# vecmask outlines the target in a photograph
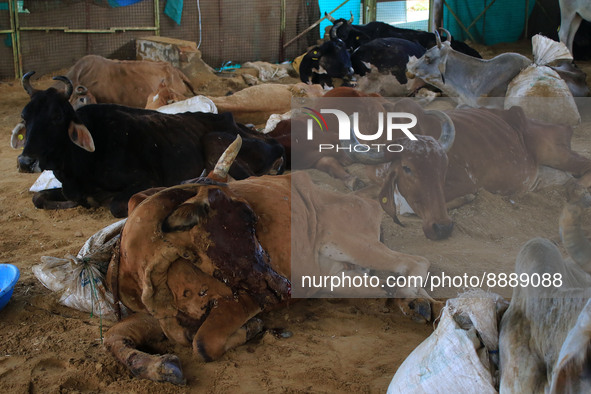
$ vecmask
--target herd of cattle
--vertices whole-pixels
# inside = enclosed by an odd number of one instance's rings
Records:
[[[443,42],[438,34],[395,28],[379,21],[355,26],[352,20],[330,18],[333,23],[326,41],[305,54],[298,69],[303,84],[254,86],[227,97],[198,97],[186,75],[164,62],[114,61],[91,55],[81,59],[49,89],[36,90],[28,72],[21,81],[31,100],[22,110],[22,121],[13,130],[11,146],[23,149],[17,161],[20,171],[51,170],[63,187],[39,192],[32,197],[36,207],[46,209],[107,206],[115,217],[129,217],[105,278],[113,296],[134,313],[106,333],[106,347],[138,377],[181,384],[185,381],[176,355],[155,356],[136,349],[164,333],[170,340],[189,346],[206,361],[214,360],[262,331],[258,313],[285,305],[291,299],[292,248],[296,249],[309,275],[341,274],[357,268],[396,275],[428,276],[429,262],[425,258],[392,251],[380,242],[380,220],[383,210],[400,224],[394,196],[399,194],[422,220],[423,232],[428,239],[441,240],[451,236],[454,226],[447,209],[460,206],[481,189],[508,196],[534,190],[544,166],[568,174],[560,179],[581,190],[591,187],[591,159],[571,150],[572,127],[530,119],[519,106],[508,109],[476,107],[479,96],[504,96],[508,82],[532,61],[518,54],[504,54],[484,61],[476,50],[450,36]],[[579,205],[590,205],[585,201],[568,206],[561,225],[564,242],[573,260],[563,260],[555,245],[539,238],[526,244],[517,258],[516,273],[562,272],[566,286],[556,293],[535,294],[532,288],[518,289],[501,323],[501,389],[510,392],[583,390],[591,386],[588,355],[589,327],[590,244],[581,232]],[[399,152],[319,151],[305,135],[310,120],[294,113],[264,135],[253,124],[264,123],[271,113],[289,112],[292,96],[323,99],[366,99],[369,115],[391,112],[415,114],[414,137],[390,141],[403,148]],[[412,77],[444,93],[461,92],[474,107],[427,111],[412,98],[392,100],[347,86],[323,89],[339,77],[347,82],[374,69],[391,74],[402,84]],[[380,188],[377,201],[356,195],[332,192],[315,185],[304,170],[312,167],[330,174],[354,190],[367,185],[346,169],[352,163],[366,166],[369,180]],[[417,320],[433,321],[442,305],[418,287],[398,288],[397,303],[403,312]],[[325,131],[313,143],[339,146],[336,118],[326,117]],[[577,77],[575,95],[588,95],[584,78],[569,62],[569,72]],[[573,34],[565,28],[560,32],[568,46]]]

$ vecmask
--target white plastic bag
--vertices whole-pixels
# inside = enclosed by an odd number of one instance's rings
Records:
[[[32,267],[33,273],[42,284],[52,291],[61,293],[59,302],[64,305],[79,310],[99,315],[107,319],[116,320],[116,315],[113,297],[111,293],[105,288],[104,281],[109,262],[126,219],[124,219],[102,229],[87,240],[76,257],[70,255],[65,258],[58,258],[47,256],[41,258],[42,263]]]
[[[492,293],[478,292],[471,292],[467,295],[449,300],[444,309],[437,329],[411,353],[397,370],[388,388],[388,394],[402,393],[406,394],[411,393],[445,394],[450,393],[497,393],[495,386],[495,368],[491,364],[489,354],[498,352],[498,321],[497,310],[501,304],[506,309],[506,305],[500,296]]]

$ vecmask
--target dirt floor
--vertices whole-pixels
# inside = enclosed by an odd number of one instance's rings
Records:
[[[16,158],[19,152],[10,148],[10,134],[29,98],[18,82],[0,82],[0,263],[16,264],[22,272],[12,300],[0,314],[0,392],[8,393],[123,392],[146,393],[209,392],[213,393],[240,392],[384,392],[397,368],[411,351],[433,331],[432,326],[410,322],[387,299],[310,299],[262,316],[267,328],[284,328],[293,334],[290,338],[277,338],[270,331],[250,343],[229,352],[218,361],[206,363],[193,356],[190,349],[165,343],[159,352],[172,352],[180,356],[188,386],[181,388],[166,384],[134,379],[101,345],[100,335],[114,323],[59,305],[57,295],[44,288],[30,270],[44,256],[62,257],[67,254],[76,254],[87,238],[115,220],[106,209],[73,209],[61,211],[35,210],[28,190],[36,178],[37,174],[19,174],[16,169]],[[419,218],[403,216],[404,228],[396,225],[386,216],[382,222],[384,241],[393,250],[425,256],[432,262],[434,274],[452,266],[450,274],[460,274],[477,265],[489,272],[511,272],[517,252],[526,240],[540,235],[559,243],[557,221],[566,196],[562,188],[556,187],[522,196],[503,197],[484,192],[479,193],[474,202],[449,213],[456,223],[453,235],[445,241],[431,242],[423,236]],[[573,145],[575,150],[591,157],[591,122],[576,127]],[[479,49],[487,57],[500,52],[518,49],[528,56],[529,42]],[[339,186],[326,175],[317,173],[315,179]],[[584,71],[591,76],[591,63],[581,63]],[[41,79],[39,87],[49,86],[49,79]]]

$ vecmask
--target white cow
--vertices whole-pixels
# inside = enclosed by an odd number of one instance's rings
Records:
[[[499,343],[501,376],[500,393],[591,393],[591,286],[591,243],[583,234],[580,227],[582,208],[578,203],[566,206],[561,219],[561,230],[564,246],[572,258],[563,259],[558,248],[549,240],[538,238],[528,241],[521,250],[516,261],[516,272],[521,280],[530,279],[529,287],[515,287],[511,303],[501,322]]]
[[[583,19],[591,21],[591,3],[587,0],[559,0],[561,15],[561,23],[559,33],[559,38],[567,47],[572,54],[572,48],[575,35]]]

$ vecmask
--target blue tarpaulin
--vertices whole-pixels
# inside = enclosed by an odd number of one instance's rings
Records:
[[[144,0],[108,0],[109,5],[113,7],[115,7],[128,6],[139,2]]]
[[[165,8],[164,13],[172,19],[179,25],[181,24],[181,20],[183,7],[183,0],[167,0]]]
[[[461,40],[466,40],[470,38],[457,22],[455,18],[447,8],[450,7],[465,27],[469,27],[473,20],[486,11],[469,30],[473,38],[478,42],[487,45],[492,45],[502,42],[514,42],[522,37],[525,23],[525,2],[510,0],[447,0],[448,7],[443,7],[443,26],[450,31],[452,37]],[[529,16],[536,2],[530,0],[527,12]],[[485,8],[492,3],[489,9]]]

